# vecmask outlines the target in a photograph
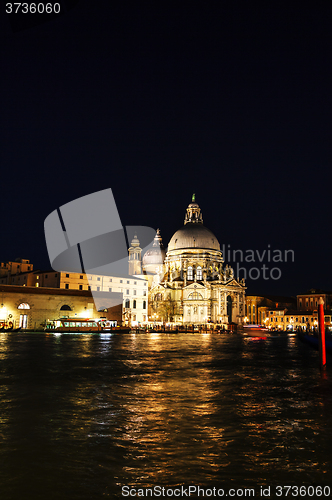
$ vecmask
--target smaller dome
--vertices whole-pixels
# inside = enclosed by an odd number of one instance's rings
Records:
[[[159,229],[158,228],[155,236],[152,248],[151,248],[145,252],[142,262],[144,267],[147,266],[152,265],[154,266],[163,264],[164,260],[166,256],[166,252],[163,245],[162,240]]]
[[[166,254],[165,250],[163,249],[153,248],[147,251],[146,251],[143,257],[143,266],[150,265],[150,264],[159,265],[163,264]]]

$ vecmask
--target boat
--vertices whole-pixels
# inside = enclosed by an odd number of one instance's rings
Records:
[[[10,327],[6,328],[2,327],[1,329],[0,327],[0,331],[3,332],[11,332],[9,333],[17,332],[21,331],[22,328],[21,327],[17,328]]]
[[[251,337],[255,337],[266,338],[267,336],[271,336],[271,333],[269,329],[261,325],[252,324],[248,324],[243,326],[243,331],[244,335]]]
[[[68,318],[61,318],[47,323],[45,329],[49,333],[128,333],[131,329],[128,327],[123,327],[117,326],[117,321],[111,321],[100,319],[90,319]]]
[[[319,337],[302,331],[303,332],[298,332],[298,337],[301,341],[310,345],[314,348],[318,350],[319,348]],[[326,334],[325,339],[326,351],[332,354],[332,336],[328,334]]]

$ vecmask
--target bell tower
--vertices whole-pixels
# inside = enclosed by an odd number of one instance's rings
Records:
[[[128,251],[129,253],[129,269],[128,274],[131,275],[137,275],[142,274],[142,267],[141,254],[142,250],[140,247],[140,243],[138,239],[136,234],[135,234]]]

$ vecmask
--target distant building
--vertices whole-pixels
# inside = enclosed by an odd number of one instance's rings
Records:
[[[324,310],[330,310],[332,305],[332,291],[325,291],[318,289],[314,289],[314,288],[305,293],[297,295],[297,309],[300,311],[317,311],[319,298],[322,297],[324,301]]]
[[[287,309],[273,309],[269,311],[267,320],[265,324],[270,328],[282,330],[296,330],[300,329],[305,330],[318,330],[318,315],[317,311],[302,311]],[[324,317],[325,327],[330,330],[332,330],[331,316],[332,312],[330,311],[324,311]]]
[[[10,281],[12,276],[17,274],[22,273],[28,272],[33,270],[33,266],[28,259],[17,258],[15,261],[3,262],[0,263],[0,278],[6,277],[9,282],[6,284],[11,284]]]
[[[283,309],[289,308],[293,309],[296,308],[296,300],[294,297],[276,296],[270,295],[262,296],[250,295],[246,295],[246,308],[245,317],[246,323],[253,324],[264,324],[269,317],[269,311],[275,309]]]
[[[306,294],[298,295],[296,299],[292,297],[274,296],[269,295],[265,296],[246,296],[246,323],[258,324],[262,324],[270,328],[281,330],[295,330],[300,329],[309,330],[314,330],[318,328],[318,308],[317,308],[319,297],[323,297],[324,301],[328,306],[325,310],[324,316],[326,328],[332,329],[332,325],[331,321],[332,311],[330,307],[330,298],[328,292],[319,292],[313,289]]]

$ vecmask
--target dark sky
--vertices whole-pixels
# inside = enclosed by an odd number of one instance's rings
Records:
[[[296,294],[313,287],[331,290],[331,179],[332,7],[282,7],[273,1],[257,9],[248,2],[179,2],[175,5],[165,2],[119,2],[82,0],[78,2],[61,2],[62,15],[43,22],[36,15],[9,17],[1,7],[1,197],[2,229],[1,262],[21,257],[29,258],[36,268],[50,268],[42,225],[48,214],[58,207],[78,197],[111,187],[124,225],[142,225],[160,228],[165,244],[183,223],[184,213],[194,191],[202,210],[205,225],[215,233],[221,244],[243,250],[294,250],[295,262],[254,262],[247,267],[279,267],[282,274],[279,280],[247,279],[248,293]]]

